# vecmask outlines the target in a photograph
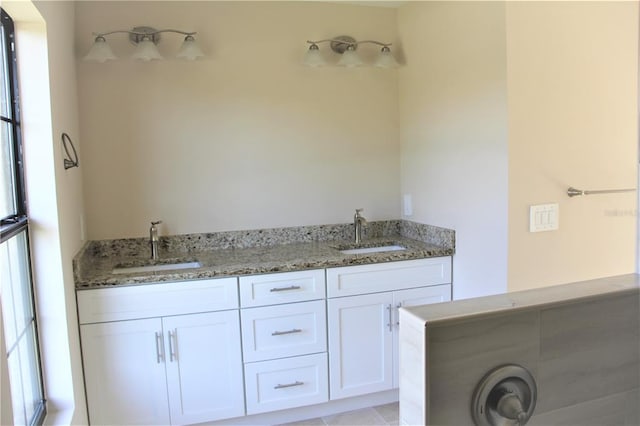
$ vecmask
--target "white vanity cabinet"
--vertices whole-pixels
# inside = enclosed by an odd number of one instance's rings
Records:
[[[330,400],[338,399],[392,389],[398,386],[398,307],[441,302],[451,300],[451,257],[434,258],[327,269],[327,303],[330,385]]]
[[[244,396],[240,329],[236,278],[218,279],[89,290],[77,292],[86,389],[91,424],[188,424],[240,416],[244,415]]]
[[[326,346],[326,329],[325,271],[321,269],[240,277],[241,316],[247,414],[254,414],[321,403],[328,401],[328,376]]]
[[[92,425],[194,424],[313,405],[365,394],[390,390],[398,386],[398,307],[451,300],[451,257],[442,257],[374,264],[226,278],[112,287],[76,291],[89,419]],[[350,407],[350,401],[337,402],[340,407]]]

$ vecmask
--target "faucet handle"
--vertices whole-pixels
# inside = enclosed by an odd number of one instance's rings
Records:
[[[356,210],[355,208],[356,216],[360,216],[360,213],[365,209],[363,208],[357,208]]]
[[[154,226],[155,226],[162,223],[162,221],[151,221],[151,225]]]

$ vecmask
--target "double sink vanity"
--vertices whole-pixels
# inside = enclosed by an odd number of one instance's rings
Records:
[[[347,224],[175,236],[159,238],[159,259],[150,261],[148,239],[89,241],[74,261],[85,383],[91,424],[190,424],[242,417],[323,404],[391,390],[398,387],[398,307],[451,301],[451,257],[454,252],[454,231],[406,221],[369,222],[360,243],[353,243],[353,227]]]

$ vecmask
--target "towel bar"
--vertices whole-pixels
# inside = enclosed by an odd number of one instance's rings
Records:
[[[566,194],[570,197],[585,195],[597,194],[620,193],[636,191],[636,188],[622,189],[596,190],[579,190],[573,187],[569,187]]]

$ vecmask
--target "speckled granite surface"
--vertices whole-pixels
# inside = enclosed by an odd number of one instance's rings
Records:
[[[113,274],[113,268],[148,265],[149,244],[146,238],[112,240],[88,242],[74,260],[74,271],[77,289],[86,289],[99,287],[197,279],[344,266],[453,255],[455,247],[455,233],[451,230],[405,221],[389,221],[369,222],[364,228],[364,242],[357,247],[366,247],[395,244],[404,246],[407,250],[353,255],[340,254],[340,249],[356,247],[352,242],[353,224],[326,225],[182,235],[160,238],[160,263],[200,262],[201,268],[168,271]]]

